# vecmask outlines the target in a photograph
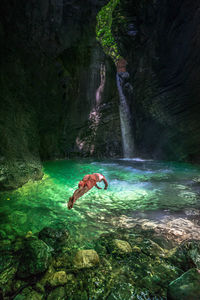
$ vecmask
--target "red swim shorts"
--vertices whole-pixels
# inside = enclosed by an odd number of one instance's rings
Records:
[[[85,187],[86,186],[90,189],[96,185],[96,181],[92,179],[88,179],[90,180],[84,181],[83,180],[79,182],[78,187],[80,188],[81,187]]]

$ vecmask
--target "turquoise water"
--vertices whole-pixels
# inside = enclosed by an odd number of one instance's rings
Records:
[[[188,164],[184,164],[135,159],[121,159],[117,160],[95,161],[89,160],[68,160],[48,162],[44,164],[44,176],[42,180],[35,182],[30,181],[21,188],[11,192],[5,192],[1,193],[0,211],[0,229],[8,236],[23,235],[30,231],[34,233],[39,231],[45,226],[66,226],[81,248],[88,245],[102,233],[114,231],[116,226],[116,220],[122,216],[127,217],[134,213],[136,215],[142,212],[157,211],[161,214],[167,211],[180,211],[186,208],[200,208],[200,168]],[[68,210],[67,205],[68,199],[77,187],[80,180],[87,174],[95,172],[102,173],[107,178],[109,185],[108,190],[99,190],[94,188],[78,200],[75,204],[73,210]],[[104,187],[104,183],[100,183],[100,187]]]

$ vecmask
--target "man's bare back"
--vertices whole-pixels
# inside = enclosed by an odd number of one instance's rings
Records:
[[[97,184],[97,182],[105,181],[104,182],[105,186],[104,189],[107,189],[108,185],[108,183],[106,179],[102,174],[98,173],[92,173],[94,174],[89,174],[85,175],[78,185],[79,188],[74,192],[73,196],[69,198],[68,206],[68,210],[69,209],[73,208],[73,206],[76,200],[82,196],[91,189],[95,186],[96,188],[101,189]]]

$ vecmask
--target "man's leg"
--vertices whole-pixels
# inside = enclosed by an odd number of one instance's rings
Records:
[[[71,196],[68,203],[68,207],[69,209],[73,208],[73,206],[76,200],[82,196],[87,192],[89,191],[89,189],[86,185],[85,187],[82,187],[76,190],[74,193],[72,197]]]

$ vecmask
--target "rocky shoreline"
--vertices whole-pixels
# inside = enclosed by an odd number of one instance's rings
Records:
[[[158,234],[152,229],[144,230],[140,225],[130,229],[116,229],[115,233],[104,234],[94,241],[94,249],[79,249],[75,241],[66,228],[57,228],[45,227],[37,234],[28,233],[24,236],[17,237],[13,240],[8,240],[1,234],[0,253],[0,299],[29,300],[52,299],[56,300],[67,299],[77,300],[94,299],[106,299],[110,300],[119,299],[169,299],[173,300],[200,299],[200,290],[199,286],[200,278],[200,240],[186,240],[181,243],[173,242],[163,236]]]

